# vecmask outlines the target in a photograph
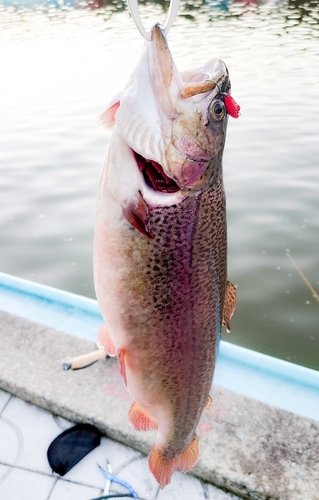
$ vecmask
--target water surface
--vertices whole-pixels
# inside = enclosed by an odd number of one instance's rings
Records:
[[[181,70],[196,67],[216,56],[224,59],[230,71],[233,95],[243,110],[239,120],[230,119],[224,161],[224,173],[227,198],[229,246],[229,278],[238,288],[238,305],[232,324],[232,334],[222,336],[232,342],[300,364],[319,369],[319,303],[287,254],[289,253],[314,290],[319,293],[319,10],[317,2],[296,0],[253,2],[204,1],[182,2],[177,19],[169,35],[169,43],[177,65]],[[0,4],[0,142],[0,267],[2,271],[46,284],[93,297],[92,250],[95,202],[98,179],[110,136],[96,124],[96,116],[103,111],[114,94],[124,86],[142,50],[143,41],[136,29],[123,2],[44,2],[40,1],[14,2],[3,0]],[[140,6],[147,27],[166,18],[167,2],[146,2]]]

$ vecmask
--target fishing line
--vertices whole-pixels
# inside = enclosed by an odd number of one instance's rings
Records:
[[[318,302],[319,304],[319,297],[315,290],[302,271],[296,262],[293,258],[290,253],[286,252],[287,257],[288,257],[300,275],[305,282],[308,287],[311,291],[313,295],[313,296]]]
[[[286,249],[285,253],[288,258],[293,265],[312,293],[313,298],[315,298],[318,302],[319,304],[319,296],[316,291],[307,278],[295,260],[292,256],[290,250]],[[262,186],[262,190],[263,190],[266,201],[269,207],[270,209],[270,205],[269,200],[265,191],[264,186]],[[281,241],[282,246],[285,246],[285,242],[281,236],[276,237]]]

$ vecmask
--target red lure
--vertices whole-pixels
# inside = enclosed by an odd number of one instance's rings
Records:
[[[240,107],[232,97],[228,94],[224,97],[224,101],[227,113],[234,118],[238,118],[240,114]]]

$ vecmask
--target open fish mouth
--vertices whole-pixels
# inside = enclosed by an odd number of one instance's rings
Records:
[[[157,192],[171,194],[181,190],[175,181],[166,175],[163,168],[160,164],[153,160],[148,160],[133,150],[134,155],[136,163],[144,178],[144,180],[147,186]]]

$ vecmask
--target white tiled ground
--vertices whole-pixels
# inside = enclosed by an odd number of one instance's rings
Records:
[[[98,469],[97,462],[106,469],[106,457],[109,460],[114,474],[132,485],[142,500],[233,500],[237,498],[185,474],[175,473],[169,486],[161,492],[148,469],[147,460],[132,449],[103,437],[99,446],[85,457],[63,477],[51,472],[47,459],[47,449],[56,436],[73,424],[59,417],[55,417],[48,412],[25,402],[0,390],[0,500],[90,500],[102,495],[105,482],[104,478]],[[126,492],[113,482],[111,492]]]

